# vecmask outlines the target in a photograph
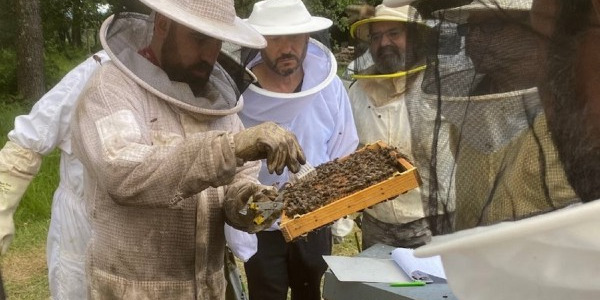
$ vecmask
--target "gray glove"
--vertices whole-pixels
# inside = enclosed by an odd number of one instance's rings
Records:
[[[252,161],[266,158],[268,171],[273,174],[274,170],[278,175],[282,174],[286,165],[290,171],[294,173],[298,172],[300,165],[305,163],[306,160],[303,152],[297,141],[295,135],[272,122],[266,122],[247,129],[234,135],[235,149],[236,157],[244,161]]]
[[[229,185],[225,196],[224,207],[225,217],[227,224],[239,230],[254,233],[270,227],[281,215],[283,207],[283,203],[274,201],[277,196],[277,193],[274,187],[261,185],[250,182],[241,182]]]

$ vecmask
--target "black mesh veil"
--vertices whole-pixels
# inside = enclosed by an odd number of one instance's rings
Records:
[[[257,79],[253,73],[246,67],[251,59],[247,55],[243,55],[242,51],[247,49],[235,44],[224,42],[220,53],[217,62],[229,75],[232,80],[232,86],[234,86],[236,90],[236,99],[239,99],[241,95],[247,89],[250,84],[257,82]]]
[[[431,229],[437,234],[510,220],[520,219],[566,206],[578,200],[567,181],[555,147],[552,142],[536,85],[541,79],[541,36],[531,29],[529,18],[531,0],[476,0],[460,6],[435,9],[436,0],[425,0],[415,3],[428,9],[426,23],[435,28],[427,39],[413,38],[413,45],[426,41],[425,47],[416,48],[407,40],[407,52],[418,50],[426,56],[426,68],[422,77],[420,96],[406,99],[409,112],[414,160],[422,180],[422,197],[426,215],[430,216]],[[421,16],[415,12],[413,20],[421,20]]]

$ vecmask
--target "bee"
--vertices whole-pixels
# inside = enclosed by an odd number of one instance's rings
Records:
[[[94,54],[92,57],[95,61],[101,65],[102,65],[102,60],[98,55]]]

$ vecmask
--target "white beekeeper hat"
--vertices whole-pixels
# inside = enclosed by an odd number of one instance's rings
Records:
[[[328,28],[332,25],[332,21],[326,18],[311,16],[304,4],[301,0],[266,0],[255,3],[253,9],[249,18],[245,20],[248,24],[252,25],[257,31],[264,35],[289,35],[316,32]]]
[[[471,14],[490,12],[509,15],[515,12],[528,12],[531,8],[532,4],[532,0],[474,0],[470,4],[452,8],[435,11],[433,15],[452,22],[460,24],[467,22],[468,18]]]
[[[598,283],[600,276],[600,267],[598,263],[600,252],[600,200],[551,212],[519,221],[501,223],[490,226],[473,228],[446,235],[434,237],[429,244],[416,249],[414,253],[416,257],[441,256],[448,283],[457,298],[463,300],[525,299],[530,300],[562,300],[567,299],[594,300],[599,298],[600,290]]]
[[[217,39],[233,43],[242,46],[252,48],[262,48],[266,47],[266,41],[263,36],[242,20],[236,16],[233,0],[221,0],[217,1],[203,0],[139,0],[155,11],[186,27]]]

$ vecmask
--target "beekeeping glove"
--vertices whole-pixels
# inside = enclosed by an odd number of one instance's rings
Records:
[[[8,141],[0,152],[0,254],[4,254],[13,240],[15,228],[14,229],[13,215],[19,203],[29,184],[35,175],[39,170],[41,162],[41,155],[30,150],[23,148],[15,143]]]
[[[264,159],[266,158],[268,171],[271,173],[275,172],[280,176],[283,172],[286,165],[290,171],[294,173],[298,172],[300,165],[305,163],[305,156],[294,134],[284,129],[278,125],[272,122],[266,122],[249,128],[234,135],[235,151],[236,157],[243,162]]]
[[[274,187],[261,185],[250,182],[238,182],[228,186],[225,197],[224,206],[225,217],[227,224],[239,230],[254,233],[270,227],[281,215],[283,204],[274,201],[277,196],[277,193]]]

